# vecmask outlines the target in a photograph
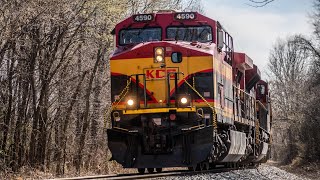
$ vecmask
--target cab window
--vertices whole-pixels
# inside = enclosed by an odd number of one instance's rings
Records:
[[[187,27],[168,27],[167,30],[167,38],[170,39],[183,41],[194,42],[192,41],[205,42],[211,42],[212,40],[212,30],[210,26],[189,26]]]
[[[265,86],[260,84],[258,86],[258,91],[259,95],[265,95]]]
[[[119,44],[121,45],[134,44],[143,42],[156,41],[161,41],[161,28],[137,28],[135,29],[124,29],[120,30],[119,37]]]

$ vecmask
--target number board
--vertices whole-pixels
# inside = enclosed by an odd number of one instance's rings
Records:
[[[182,12],[180,13],[176,13],[174,16],[175,19],[178,20],[195,20],[196,18],[196,14],[192,12]]]
[[[154,20],[154,15],[152,14],[141,14],[137,15],[134,15],[133,18],[135,22],[145,22]]]

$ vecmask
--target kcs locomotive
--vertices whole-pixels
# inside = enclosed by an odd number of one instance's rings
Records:
[[[234,52],[232,36],[227,32],[219,22],[194,12],[159,11],[155,13],[134,15],[117,24],[112,32],[115,40],[115,49],[110,58],[112,108],[109,112],[112,127],[107,130],[108,146],[112,154],[111,160],[115,160],[125,168],[137,168],[140,173],[144,173],[146,168],[149,172],[160,171],[165,167],[187,167],[193,170],[202,170],[216,167],[218,165],[252,165],[267,161],[270,150],[271,136],[271,111],[268,84],[261,79],[260,71],[251,58],[244,53]]]

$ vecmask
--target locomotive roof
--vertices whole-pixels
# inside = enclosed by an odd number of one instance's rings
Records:
[[[175,12],[169,11],[171,12],[165,11],[161,11],[154,13],[150,13],[155,18],[151,21],[137,22],[133,19],[138,15],[146,15],[144,14],[136,14],[129,17],[122,21],[116,25],[115,29],[122,28],[138,27],[142,27],[146,24],[149,24],[149,26],[154,25],[158,25],[167,24],[167,25],[176,23],[179,24],[183,23],[185,25],[189,25],[197,23],[200,25],[203,24],[215,24],[216,21],[197,12]],[[184,13],[192,13],[196,15],[195,19],[191,20],[178,20],[174,18],[175,13],[176,14],[181,14]]]
[[[195,12],[176,12],[160,11],[156,13],[144,14],[139,14],[133,15],[127,18],[116,25],[114,31],[113,29],[112,34],[116,34],[118,35],[120,30],[125,29],[140,28],[157,27],[161,27],[164,32],[165,28],[169,26],[203,26],[208,25],[212,27],[212,31],[215,32],[216,22],[216,21],[199,13]],[[151,20],[143,21],[137,21],[136,17],[147,15],[148,15],[152,16]],[[180,14],[181,16],[182,17],[186,17],[184,16],[188,14],[190,16],[194,16],[194,18],[192,19],[179,19],[177,18]],[[119,39],[120,38],[116,37],[117,46],[119,43]],[[214,35],[213,37],[213,41],[216,41],[216,37]]]

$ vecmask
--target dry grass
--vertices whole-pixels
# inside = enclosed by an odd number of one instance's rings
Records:
[[[25,180],[42,179],[47,179],[54,178],[54,175],[50,173],[46,172],[44,172],[37,170],[26,167],[22,167],[17,173],[13,173],[12,171],[0,172],[0,179],[17,180]]]
[[[291,164],[287,165],[280,165],[279,163],[270,161],[268,163],[274,166],[276,166],[291,173],[296,174],[303,177],[311,179],[319,179],[320,175],[320,162],[304,162],[300,159],[295,159]]]
[[[122,168],[122,166],[116,162],[114,161],[110,161],[106,163],[105,167],[100,169],[99,171],[95,170],[86,171],[82,170],[80,175],[76,174],[74,169],[70,169],[66,172],[64,176],[58,176],[60,177],[67,177],[88,176],[96,175],[109,174],[118,174],[133,173],[137,173],[137,170],[134,168]],[[17,180],[22,180],[41,179],[50,179],[59,177],[53,174],[48,172],[44,172],[37,170],[25,167],[22,167],[19,172],[15,173],[8,171],[4,172],[0,172],[0,179]],[[187,168],[182,168],[176,167],[178,168],[168,168],[162,169],[165,171],[180,170],[184,170]]]

